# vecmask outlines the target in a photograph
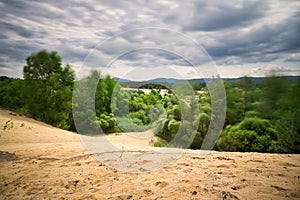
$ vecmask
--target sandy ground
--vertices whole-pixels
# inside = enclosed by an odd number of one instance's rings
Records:
[[[199,156],[199,152],[190,150],[174,162],[160,169],[151,172],[129,173],[106,166],[106,162],[99,162],[93,154],[84,147],[78,135],[73,133],[58,129],[34,120],[16,115],[7,111],[0,110],[0,199],[139,199],[300,199],[300,155],[284,155],[276,154],[213,152],[204,157]],[[124,149],[138,149],[142,151],[149,151],[155,149],[150,147],[148,141],[134,138],[125,134],[121,136],[109,135],[108,140],[117,144]]]

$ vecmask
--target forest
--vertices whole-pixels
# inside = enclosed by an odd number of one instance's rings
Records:
[[[75,73],[69,64],[62,66],[62,57],[57,53],[44,50],[30,54],[26,59],[26,64],[23,69],[23,79],[0,76],[0,108],[8,109],[44,122],[60,128],[77,132],[86,131],[86,135],[95,133],[94,127],[101,127],[102,133],[109,133],[135,131],[141,132],[151,128],[160,139],[153,145],[158,146],[173,146],[185,148],[200,149],[209,127],[218,116],[212,112],[211,95],[206,84],[202,82],[190,82],[196,98],[190,101],[184,101],[176,96],[175,90],[181,87],[180,83],[169,84],[169,87],[153,83],[139,84],[138,89],[134,90],[126,89],[109,75],[104,75],[99,71],[91,71],[88,76],[79,80],[75,80]],[[285,153],[300,153],[300,78],[291,79],[281,76],[272,75],[264,78],[260,83],[256,82],[250,77],[244,77],[236,81],[224,80],[227,104],[225,121],[223,129],[214,149],[220,151],[227,151]],[[192,134],[194,137],[192,141],[187,141],[188,147],[174,140],[179,129],[184,139],[186,134]],[[87,123],[89,126],[80,131],[75,127],[84,127]],[[75,125],[74,118],[82,119],[79,123]],[[168,90],[164,95],[160,94],[161,90]],[[97,89],[94,91],[88,91],[92,87]],[[150,92],[146,93],[145,88],[150,89]],[[88,104],[92,104],[93,110]]]

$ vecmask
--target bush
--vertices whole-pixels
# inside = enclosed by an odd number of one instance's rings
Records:
[[[158,139],[151,139],[150,143],[155,147],[166,147],[168,143],[166,143],[168,142],[160,138],[156,138]]]
[[[131,118],[134,119],[139,119],[142,123],[143,124],[147,124],[151,121],[150,120],[145,111],[144,110],[140,110],[136,112],[131,112],[130,115]]]
[[[276,135],[277,133],[273,127],[269,120],[262,119],[258,118],[247,118],[237,125],[233,126],[232,125],[228,125],[223,132],[217,143],[217,147],[219,150],[230,151],[248,151],[269,152],[273,152],[277,149],[278,151],[278,143],[276,143]]]
[[[239,124],[239,128],[243,130],[252,130],[256,132],[259,136],[268,135],[272,138],[270,139],[276,140],[276,131],[270,121],[266,119],[263,119],[255,117],[253,118],[246,118]]]
[[[255,111],[249,111],[247,112],[246,112],[245,116],[246,118],[250,118],[259,117],[260,115],[260,113]]]
[[[143,125],[143,123],[140,119],[134,118],[132,119],[128,117],[119,117],[115,120],[117,121],[117,126],[119,127],[121,131],[126,132],[143,132],[149,128],[147,125]]]
[[[101,128],[104,133],[111,133],[116,131],[116,121],[114,115],[112,114],[106,115],[108,114],[101,114],[99,118],[97,118],[99,124]]]
[[[175,136],[178,131],[180,126],[180,122],[175,120],[176,119],[173,119],[169,121],[168,126],[168,131],[171,133],[172,137],[176,137]]]

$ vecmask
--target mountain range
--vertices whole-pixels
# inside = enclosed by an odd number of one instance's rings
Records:
[[[198,78],[200,79],[189,79],[185,80],[173,78],[156,78],[154,79],[149,80],[145,81],[141,81],[143,82],[152,83],[161,83],[176,84],[184,81],[188,81],[191,83],[203,83],[211,79]],[[115,80],[120,83],[141,82],[140,81],[133,81],[128,79],[124,79],[116,77],[114,77]],[[254,83],[258,84],[264,81],[267,77],[250,77],[254,82]],[[223,81],[236,82],[241,80],[245,77],[241,77],[237,78],[223,78]],[[293,82],[297,81],[300,77],[300,76],[283,76],[286,78],[291,82]]]

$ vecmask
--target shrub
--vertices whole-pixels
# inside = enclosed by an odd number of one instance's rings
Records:
[[[132,118],[134,119],[132,119],[128,117],[119,117],[115,120],[117,121],[117,126],[124,132],[142,132],[148,129],[148,126],[143,124],[140,119]]]
[[[278,147],[276,141],[276,135],[277,133],[273,127],[273,126],[269,120],[262,119],[258,118],[245,118],[242,122],[237,125],[231,126],[233,125],[228,125],[223,132],[217,143],[217,147],[219,150],[230,151],[248,151],[269,152],[274,152]]]
[[[108,114],[101,114],[97,119],[99,124],[101,128],[104,133],[111,133],[116,131],[116,121],[114,115],[112,114],[106,115]]]
[[[158,139],[151,139],[150,143],[155,147],[166,147],[168,143],[166,143],[168,142],[160,138],[156,138]]]

